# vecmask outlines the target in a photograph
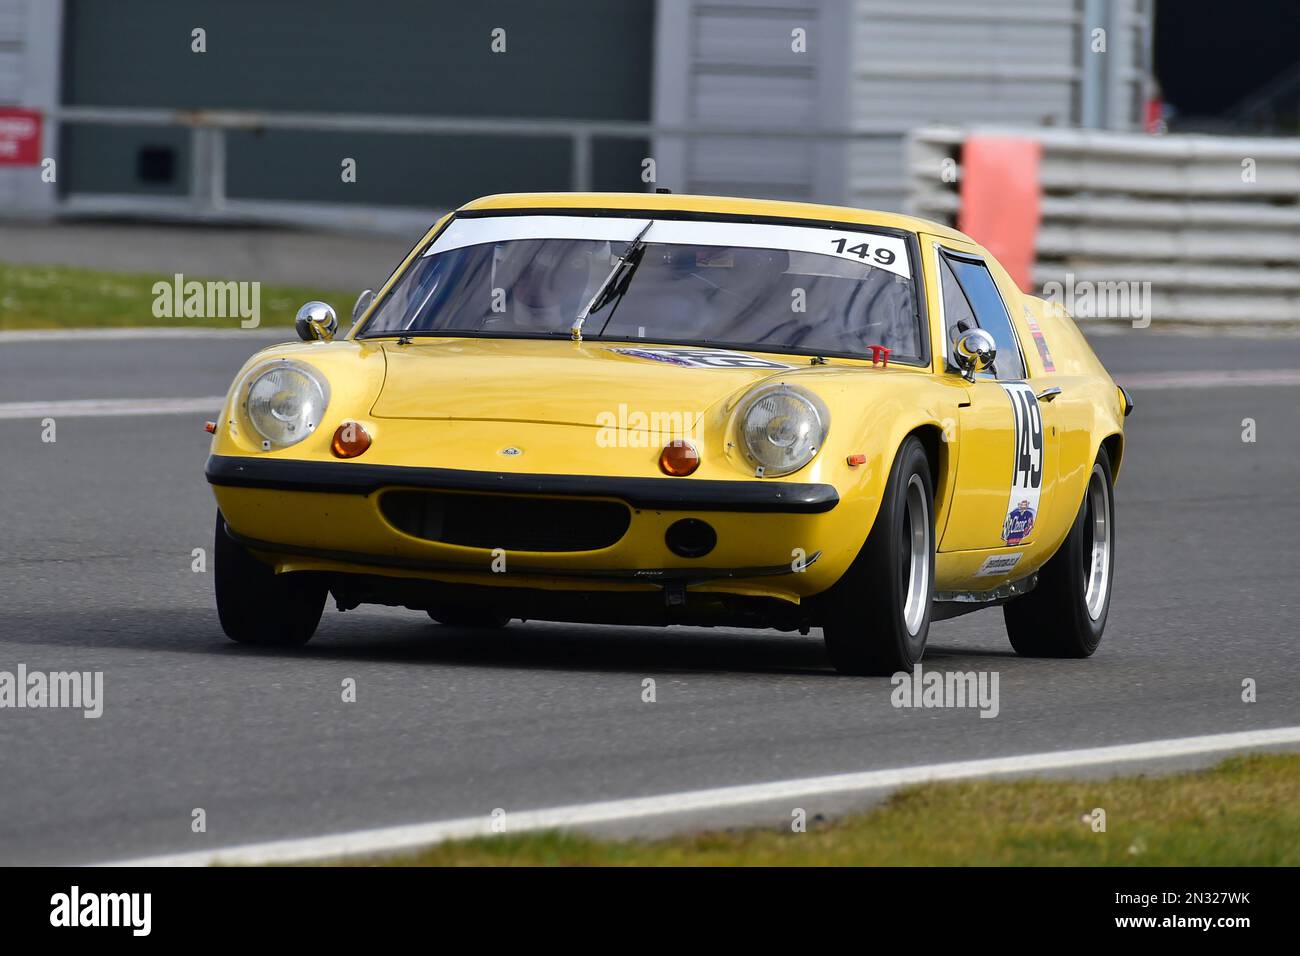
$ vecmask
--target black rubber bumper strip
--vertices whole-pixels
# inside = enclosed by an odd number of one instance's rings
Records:
[[[434,490],[619,499],[641,510],[816,514],[833,510],[840,498],[832,485],[769,481],[746,481],[527,474],[363,464],[352,462],[325,462],[210,455],[205,470],[208,482],[217,486],[366,495],[385,488],[410,488]]]

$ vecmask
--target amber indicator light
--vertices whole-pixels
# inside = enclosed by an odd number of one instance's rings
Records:
[[[698,468],[700,461],[699,454],[694,444],[689,441],[679,439],[671,442],[664,447],[659,459],[659,466],[662,472],[668,475],[676,477],[689,475]]]
[[[331,444],[331,450],[335,457],[346,459],[361,456],[371,445],[372,439],[367,430],[359,422],[345,421],[339,425],[334,434]]]

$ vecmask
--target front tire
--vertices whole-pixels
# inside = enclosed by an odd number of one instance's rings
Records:
[[[1004,618],[1011,645],[1020,656],[1056,658],[1085,658],[1092,655],[1100,643],[1108,614],[1114,563],[1114,517],[1112,472],[1108,454],[1103,447],[1097,456],[1079,512],[1063,544],[1039,572],[1036,589],[1003,605]]]
[[[869,536],[852,565],[826,595],[821,618],[826,649],[836,670],[845,674],[888,675],[901,671],[911,672],[924,653],[930,623],[935,561],[933,490],[929,460],[919,439],[909,435],[897,453],[884,496]]]
[[[217,512],[214,548],[214,581],[218,614],[223,630],[230,639],[243,644],[290,647],[303,645],[313,636],[322,614],[327,588],[318,577],[308,572],[276,574],[272,568],[259,560],[229,535],[223,516]]]

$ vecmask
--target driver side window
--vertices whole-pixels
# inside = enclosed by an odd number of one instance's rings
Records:
[[[996,378],[1002,380],[1024,379],[1026,373],[1024,363],[1008,312],[989,270],[980,260],[952,254],[944,251],[939,256],[944,315],[949,346],[964,332],[977,327],[985,329],[993,336],[997,346],[997,354],[992,370]]]

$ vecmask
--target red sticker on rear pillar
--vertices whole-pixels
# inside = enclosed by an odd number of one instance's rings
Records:
[[[1024,310],[1024,315],[1038,350],[1045,372],[1055,372],[1055,366],[1045,337],[1039,325],[1027,306]]]
[[[0,110],[0,165],[36,166],[40,162],[41,132],[42,113],[32,110],[4,108]]]
[[[1005,268],[1022,291],[1032,291],[1037,229],[1039,225],[1041,189],[1039,172],[1042,146],[1037,140],[1024,138],[971,136],[962,147],[962,171],[958,228],[986,247]]]

